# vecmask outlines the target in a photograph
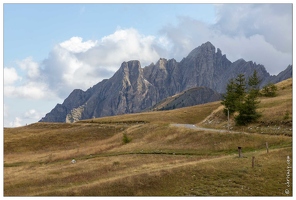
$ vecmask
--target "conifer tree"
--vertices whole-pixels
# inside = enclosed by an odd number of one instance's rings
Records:
[[[258,104],[260,103],[257,99],[257,94],[254,92],[250,92],[245,98],[243,103],[239,105],[238,110],[239,114],[235,118],[236,124],[239,125],[246,125],[250,123],[256,121],[261,115],[255,110],[258,108]]]
[[[253,94],[258,96],[259,94],[259,85],[261,81],[260,78],[259,78],[256,70],[254,70],[253,74],[250,78],[249,76],[248,83],[249,89],[249,93],[255,93]]]
[[[245,79],[243,74],[239,74],[235,80],[234,79],[230,79],[229,83],[227,85],[226,89],[226,93],[223,97],[221,104],[225,106],[224,111],[224,113],[227,117],[228,113],[228,109],[231,116],[237,110],[239,106],[243,101],[245,94],[246,86]]]
[[[256,121],[261,115],[257,112],[258,104],[260,103],[258,100],[259,90],[259,86],[260,80],[257,74],[257,70],[254,70],[253,74],[248,80],[249,92],[243,97],[243,101],[240,102],[237,107],[237,111],[239,112],[238,116],[235,117],[236,124],[239,125],[245,125],[252,122]]]
[[[237,104],[238,102],[239,104],[243,102],[246,92],[246,80],[244,76],[244,74],[239,74],[235,80],[236,82],[236,88],[235,92],[237,96],[238,100]]]
[[[237,111],[238,114],[235,119],[237,125],[245,125],[258,119],[260,115],[256,110],[258,107],[259,102],[258,100],[260,79],[259,78],[256,71],[254,71],[253,75],[249,78],[247,83],[244,74],[239,74],[236,79],[231,79],[228,84],[226,89],[226,93],[223,97],[221,104],[225,106],[224,113],[227,117],[228,113],[228,109],[230,115]],[[247,88],[246,82],[249,89],[246,93]]]
[[[234,113],[236,110],[236,106],[237,96],[235,92],[236,92],[236,87],[235,83],[233,79],[231,79],[228,84],[226,90],[226,94],[223,95],[223,99],[221,103],[221,104],[225,106],[224,111],[224,113],[227,117],[228,111],[229,108],[229,113],[230,115]]]

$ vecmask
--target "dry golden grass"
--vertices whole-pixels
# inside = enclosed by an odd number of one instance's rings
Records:
[[[5,186],[4,191],[6,196],[14,195],[29,196],[37,195],[46,196],[120,196],[178,196],[197,195],[206,196],[210,195],[225,196],[253,195],[268,196],[287,196],[284,192],[287,187],[286,182],[287,156],[291,156],[291,148],[271,150],[268,155],[265,151],[245,153],[243,158],[239,158],[234,154],[213,158],[191,156],[173,155],[123,155],[119,157],[101,157],[85,160],[79,160],[75,165],[65,161],[63,162],[34,166],[7,168],[5,172]],[[251,168],[251,157],[255,155],[255,167]],[[27,173],[22,173],[22,171],[30,171]],[[291,192],[288,196],[292,196]]]
[[[127,144],[122,144],[122,132],[116,133],[112,136],[89,143],[81,144],[79,151],[74,145],[68,149],[48,150],[31,148],[21,153],[14,147],[14,152],[6,153],[4,157],[4,196],[67,195],[152,195],[187,195],[187,194],[169,190],[164,187],[152,187],[155,181],[160,180],[166,181],[168,173],[173,180],[167,183],[160,181],[156,185],[168,184],[174,188],[179,175],[174,178],[175,170],[182,175],[193,164],[198,164],[201,159],[214,159],[227,156],[236,157],[237,146],[242,146],[244,155],[257,151],[264,151],[267,140],[271,150],[284,147],[290,147],[292,142],[291,137],[279,136],[270,136],[258,134],[213,133],[201,131],[190,130],[182,128],[172,127],[166,124],[143,124],[130,127],[124,130],[133,141]],[[64,132],[60,129],[60,134],[70,135],[70,132]],[[72,157],[77,160],[77,164],[71,164]],[[151,187],[147,194],[144,188],[150,185]],[[135,191],[131,188],[138,187],[138,181],[141,187]],[[191,182],[187,184],[182,187],[190,187]],[[47,144],[47,140],[41,140],[41,142]],[[6,140],[10,137],[5,134]],[[77,142],[82,139],[78,137]]]
[[[166,111],[147,112],[130,114],[126,115],[121,115],[109,117],[105,117],[88,120],[83,120],[79,122],[81,123],[86,122],[103,123],[110,122],[108,123],[127,122],[132,122],[136,123],[137,122],[142,123],[140,122],[159,123],[185,123],[194,124],[199,122],[211,113],[213,109],[215,109],[220,106],[220,102],[213,102],[211,103],[178,109]]]
[[[131,196],[140,195],[163,196],[252,196],[288,196],[285,192],[287,188],[286,182],[287,155],[291,155],[290,149],[283,149],[278,151],[274,151],[267,154],[264,152],[259,152],[247,154],[245,158],[240,159],[235,156],[225,156],[215,159],[207,159],[189,162],[185,164],[172,166],[168,168],[162,166],[162,170],[154,171],[151,173],[143,173],[123,179],[109,182],[103,185],[96,185],[83,189],[82,193],[87,192],[91,195],[127,195]],[[255,167],[251,168],[251,157],[255,155]],[[78,192],[74,195],[82,194]]]
[[[222,116],[220,101],[208,104],[168,111],[149,112],[87,120],[72,124],[54,123],[38,123],[18,128],[4,128],[4,196],[67,196],[71,195],[80,196],[168,196],[207,195],[228,196],[270,195],[285,196],[287,163],[286,158],[292,154],[292,137],[288,137],[283,134],[261,134],[260,129],[244,130],[252,133],[224,133],[194,130],[170,126],[171,123],[188,123],[204,125],[203,120],[221,120],[220,124],[210,125],[225,128],[225,116]],[[285,107],[290,107],[287,83],[283,85],[278,97],[267,99],[262,98],[261,108],[264,113],[268,113],[265,109],[274,104],[273,111],[278,112]],[[242,146],[244,158],[237,158],[237,146]],[[256,163],[255,168],[251,168],[251,156],[256,156]],[[124,144],[123,139],[123,134],[130,138],[131,142]],[[265,145],[267,141],[271,152],[266,154]],[[74,157],[78,163],[72,164],[71,161]],[[286,103],[278,103],[286,99]],[[270,120],[266,116],[262,120]]]
[[[260,99],[260,106],[258,110],[258,111],[262,113],[262,117],[261,117],[260,121],[263,121],[267,123],[273,122],[274,124],[282,122],[287,122],[292,121],[292,78],[291,78],[277,84],[276,85],[278,89],[278,93],[276,97],[269,98],[265,97]]]

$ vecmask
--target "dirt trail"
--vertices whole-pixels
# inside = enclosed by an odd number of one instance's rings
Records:
[[[186,128],[190,129],[199,130],[206,131],[217,132],[221,132],[219,133],[223,132],[238,133],[243,133],[241,132],[230,131],[223,129],[219,129],[205,128],[197,126],[193,124],[170,124],[173,126]]]
[[[220,106],[214,110],[213,110],[211,114],[206,117],[205,119],[198,123],[198,125],[203,124],[205,122],[216,113],[224,108],[224,106],[222,105]]]
[[[198,126],[197,126],[193,124],[170,124],[173,126],[186,128],[190,129],[206,131],[216,132],[220,132],[220,133],[224,132],[239,133],[243,133],[241,132],[230,131],[223,129],[217,129],[209,128],[205,128]],[[224,108],[224,106],[222,105],[220,106],[211,112],[211,114],[209,115],[203,120],[196,125],[200,125],[204,123],[205,122],[215,114]]]

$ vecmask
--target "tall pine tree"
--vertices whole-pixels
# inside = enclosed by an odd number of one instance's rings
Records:
[[[231,116],[236,110],[236,104],[237,98],[236,89],[236,85],[234,79],[231,79],[228,84],[226,88],[226,94],[223,95],[223,99],[221,103],[221,104],[225,106],[224,111],[224,113],[227,117],[228,113],[228,109]]]
[[[257,99],[257,94],[253,91],[252,91],[245,97],[244,102],[239,105],[238,110],[239,114],[235,117],[235,121],[237,125],[246,125],[250,123],[255,122],[261,115],[255,110],[258,108],[258,104],[260,103]]]
[[[228,84],[226,89],[226,93],[223,97],[221,104],[225,106],[224,113],[227,117],[228,113],[228,109],[230,115],[237,111],[239,112],[235,119],[237,125],[245,125],[254,121],[258,119],[261,115],[255,110],[258,108],[259,100],[258,102],[259,88],[260,80],[258,76],[256,71],[254,71],[253,75],[249,78],[247,83],[244,74],[239,74],[235,80],[231,79]],[[246,92],[247,88],[247,84],[248,82],[248,92]]]
[[[259,89],[259,85],[261,81],[258,76],[256,70],[254,70],[253,74],[248,80],[248,88],[249,88],[248,92],[244,97],[242,102],[237,106],[237,110],[239,114],[235,117],[236,124],[239,125],[246,125],[257,120],[261,115],[257,112],[258,105],[261,101],[258,101]]]
[[[254,70],[253,74],[250,78],[249,76],[248,84],[249,88],[249,93],[254,93],[254,95],[258,96],[259,94],[260,88],[259,90],[259,85],[262,80],[259,78],[256,70]]]
[[[228,109],[231,116],[237,110],[239,106],[243,101],[244,97],[246,93],[246,84],[245,79],[243,74],[239,74],[235,80],[234,79],[230,79],[229,83],[227,85],[226,90],[226,94],[223,95],[223,99],[221,103],[221,104],[225,106],[224,111],[224,113],[227,117],[228,113]]]
[[[242,103],[246,94],[246,80],[244,76],[244,74],[239,74],[235,80],[236,82],[236,90],[235,92],[237,96],[238,100],[237,104],[238,104],[237,106]]]

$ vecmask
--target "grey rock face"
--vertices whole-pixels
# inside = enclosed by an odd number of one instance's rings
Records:
[[[155,87],[144,78],[142,69],[139,61],[130,61],[128,62],[123,62],[119,70],[108,80],[106,80],[84,92],[80,90],[74,90],[64,102],[62,105],[59,105],[55,108],[40,121],[74,122],[83,119],[128,113],[139,112],[144,109],[151,106],[156,103],[156,92]],[[60,117],[53,117],[57,115]],[[59,112],[60,109],[63,112]]]
[[[222,53],[220,49],[216,49],[210,42],[206,42],[189,53],[187,57],[178,62],[174,59],[169,60],[162,58],[157,61],[157,63],[141,68],[140,62],[135,60],[127,62],[123,62],[120,68],[110,79],[106,79],[100,82],[86,91],[75,89],[65,100],[62,104],[58,104],[53,110],[40,120],[42,122],[74,122],[78,120],[96,117],[109,116],[127,113],[140,112],[149,108],[167,97],[171,96],[194,87],[202,87],[209,88],[219,93],[225,92],[226,86],[230,78],[234,78],[241,73],[245,74],[246,79],[252,75],[255,68],[262,81],[261,87],[268,82],[276,83],[287,78],[292,77],[292,66],[290,66],[284,71],[277,76],[271,76],[266,70],[263,65],[259,65],[251,61],[247,62],[242,58],[232,63]],[[211,98],[203,95],[193,97],[201,100],[205,103],[211,101]]]
[[[222,95],[209,88],[203,87],[194,87],[173,96],[167,98],[154,105],[154,106],[146,110],[168,110],[185,107],[197,105],[215,101],[221,100],[222,96]]]
[[[53,108],[51,112],[47,113],[46,116],[41,119],[40,122],[65,122],[65,118],[68,112],[67,106],[66,108],[65,106],[61,104],[58,104],[54,107],[56,108]]]
[[[192,87],[203,86],[210,88],[219,92],[222,92],[220,88],[219,80],[224,79],[220,76],[229,68],[230,68],[231,62],[227,59],[225,55],[222,55],[221,50],[217,48],[217,53],[214,46],[209,42],[208,42],[195,49],[184,59],[180,62],[182,73],[182,90],[187,89]]]
[[[280,72],[277,76],[273,76],[268,79],[264,82],[264,86],[265,85],[270,82],[271,83],[275,83],[280,82],[287,79],[292,77],[292,65],[289,65],[284,71]]]
[[[152,64],[144,68],[144,78],[155,87],[156,92],[156,96],[155,98],[156,102],[158,102],[164,98],[171,96],[182,91],[182,89],[181,82],[182,78],[180,75],[180,70],[178,66],[179,66],[175,59],[167,60],[163,58],[161,58],[156,64]]]

